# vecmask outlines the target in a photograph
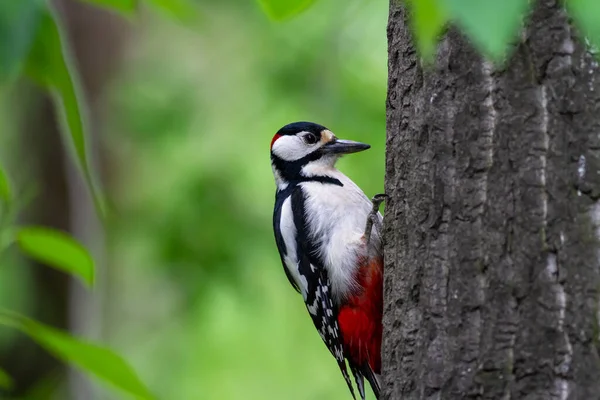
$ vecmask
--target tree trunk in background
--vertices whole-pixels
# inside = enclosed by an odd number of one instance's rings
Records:
[[[388,30],[389,72],[386,192],[390,197],[385,213],[386,261],[383,359],[384,399],[597,399],[600,393],[599,329],[600,277],[599,242],[600,202],[600,74],[596,63],[568,24],[568,18],[556,0],[538,1],[521,41],[504,70],[497,70],[479,57],[459,34],[452,30],[442,40],[434,67],[424,72],[413,47],[404,7],[392,1]]]
[[[70,41],[77,61],[77,65],[90,113],[89,136],[90,163],[100,176],[100,180],[106,182],[106,171],[111,158],[103,151],[101,138],[105,108],[104,89],[121,61],[128,30],[126,24],[122,17],[89,4],[85,4],[78,0],[55,0],[57,7],[64,16],[68,28]],[[105,257],[104,234],[88,189],[72,159],[67,164],[67,178],[70,204],[70,225],[72,234],[84,244],[94,257],[96,268],[96,281],[93,294],[77,280],[71,280],[69,306],[69,327],[71,332],[101,341],[102,336],[103,302],[107,288],[107,267],[104,263]],[[71,369],[69,380],[71,398],[75,400],[97,398],[88,378],[83,378],[81,372]]]
[[[53,227],[65,231],[69,231],[69,204],[65,171],[65,159],[51,102],[37,93],[33,101],[28,102],[27,115],[22,117],[21,130],[23,157],[22,161],[35,175],[35,182],[18,182],[26,188],[35,187],[36,198],[28,207],[27,213],[23,217],[23,223],[36,224]],[[29,272],[32,293],[28,294],[32,303],[31,314],[40,321],[65,330],[68,324],[69,276],[32,261]],[[6,352],[0,355],[0,363],[15,380],[14,395],[22,396],[43,379],[51,377],[55,382],[57,373],[61,372],[61,364],[54,358],[24,335],[19,335]]]
[[[93,296],[86,291],[77,280],[73,280],[63,273],[33,262],[32,274],[35,302],[33,316],[48,324],[90,337],[99,337],[98,322],[101,318],[97,305],[102,292],[103,274],[101,233],[87,188],[73,164],[73,160],[64,149],[52,104],[46,94],[36,93],[34,101],[28,106],[22,129],[23,147],[24,153],[22,162],[33,166],[38,191],[36,199],[26,217],[26,222],[57,228],[71,233],[90,249],[96,261],[97,281]],[[73,0],[54,0],[55,5],[66,26],[70,43],[75,56],[75,64],[82,82],[84,95],[90,110],[90,142],[91,155],[96,171],[102,172],[103,163],[99,140],[103,110],[103,90],[121,57],[127,30],[124,21],[117,15],[94,6]],[[0,355],[1,363],[16,381],[15,395],[24,394],[46,377],[61,370],[63,364],[21,335],[8,354]],[[91,390],[86,381],[79,379],[77,373],[70,378],[70,399],[91,399]]]

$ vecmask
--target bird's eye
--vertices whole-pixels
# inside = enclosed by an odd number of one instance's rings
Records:
[[[303,135],[303,140],[308,144],[315,144],[318,140],[318,139],[315,134],[311,133],[310,133]]]

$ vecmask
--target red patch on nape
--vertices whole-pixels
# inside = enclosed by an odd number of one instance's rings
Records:
[[[270,147],[272,150],[273,145],[277,139],[278,139],[282,136],[279,134],[275,134],[272,139]]]

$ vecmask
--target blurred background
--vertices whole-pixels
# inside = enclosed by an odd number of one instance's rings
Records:
[[[127,20],[108,11],[74,1],[61,0],[56,3],[66,23],[89,108],[94,163],[115,212],[104,228],[98,223],[86,189],[62,144],[51,103],[39,89],[24,81],[0,95],[0,159],[14,183],[22,206],[20,221],[45,225],[70,231],[90,248],[98,263],[98,285],[90,292],[64,274],[23,259],[14,249],[3,255],[0,271],[0,305],[111,346],[128,360],[159,399],[350,399],[350,395],[334,361],[311,324],[301,298],[289,285],[281,265],[272,234],[272,211],[275,191],[269,159],[269,143],[276,130],[291,121],[308,120],[325,125],[340,137],[371,143],[371,150],[342,159],[338,165],[370,196],[383,191],[387,68],[386,33],[388,2],[383,0],[320,0],[291,21],[271,21],[256,2],[244,0],[197,1],[197,17],[173,19],[145,6],[136,18]],[[126,396],[68,370],[25,337],[10,330],[0,329],[0,366],[12,375],[17,385],[12,399],[120,399]]]

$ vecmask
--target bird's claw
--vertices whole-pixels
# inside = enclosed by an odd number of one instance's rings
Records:
[[[388,195],[384,193],[379,193],[381,194],[377,194],[372,198],[371,202],[373,203],[373,210],[377,213],[382,202],[386,201],[389,197]]]
[[[390,197],[384,193],[376,194],[371,200],[373,207],[367,218],[364,237],[365,237],[365,241],[367,246],[369,245],[372,232],[373,224],[375,223],[379,223],[377,216],[381,203],[388,199]]]

